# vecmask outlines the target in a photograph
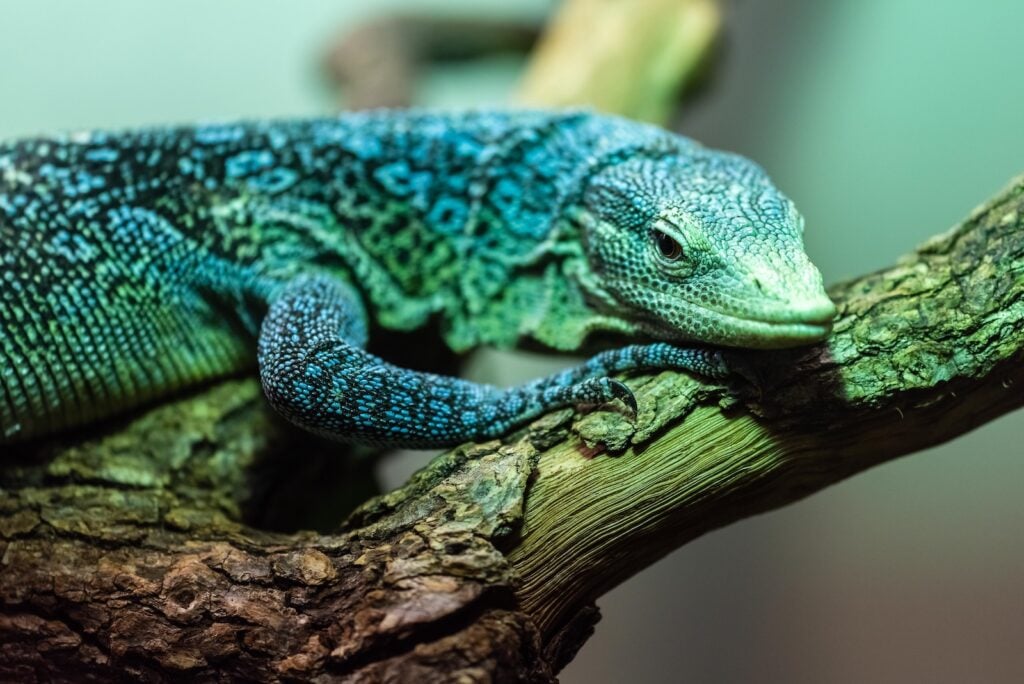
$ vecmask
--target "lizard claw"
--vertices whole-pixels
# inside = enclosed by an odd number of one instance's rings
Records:
[[[619,399],[629,410],[632,415],[636,416],[638,409],[638,405],[635,396],[628,386],[620,381],[612,379],[608,379],[608,388],[614,398]]]
[[[603,404],[618,399],[628,408],[632,415],[636,415],[638,407],[634,394],[624,382],[607,377],[599,377],[584,381],[573,387],[572,394],[577,403]]]

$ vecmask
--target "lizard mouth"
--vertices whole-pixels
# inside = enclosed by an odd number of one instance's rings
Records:
[[[714,334],[705,340],[710,343],[734,347],[757,349],[771,349],[792,347],[812,344],[824,340],[831,332],[837,308],[827,299],[822,302],[806,308],[780,310],[778,315],[758,318],[746,317],[695,305],[691,307],[692,314],[707,323]],[[673,330],[675,336],[679,335],[678,330]]]
[[[832,329],[832,320],[817,322],[787,322],[729,317],[740,329],[735,338],[725,343],[731,346],[740,346],[754,348],[781,348],[805,345],[821,341],[828,337]]]
[[[811,344],[825,339],[831,332],[837,308],[827,299],[822,303],[802,309],[789,309],[780,312],[778,316],[769,316],[758,318],[737,316],[718,311],[704,309],[713,318],[725,324],[732,333],[727,333],[724,344],[753,348],[783,348]]]

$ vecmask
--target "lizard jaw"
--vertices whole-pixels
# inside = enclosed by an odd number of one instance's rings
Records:
[[[812,344],[826,339],[832,330],[832,322],[809,323],[777,322],[752,319],[735,319],[739,324],[735,340],[726,343],[730,346],[737,346],[761,349],[772,349],[793,347]]]
[[[789,309],[777,317],[754,318],[735,315],[697,305],[689,306],[694,318],[705,322],[711,333],[700,337],[696,341],[732,347],[756,349],[776,349],[813,344],[826,339],[831,332],[835,315],[837,310],[830,300],[825,300],[810,307]],[[672,337],[682,340],[695,340],[693,336],[680,335],[680,331],[670,328],[661,321],[655,324],[656,334],[662,337]]]

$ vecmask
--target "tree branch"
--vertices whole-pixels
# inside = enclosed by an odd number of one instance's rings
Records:
[[[245,525],[265,503],[263,482],[295,469],[295,458],[336,458],[337,447],[300,440],[267,411],[254,380],[231,381],[75,442],[57,440],[21,451],[0,472],[0,676],[31,680],[75,670],[99,679],[238,676],[269,679],[323,677],[340,681],[425,680],[490,677],[497,681],[549,681],[588,636],[596,616],[591,600],[683,542],[742,517],[788,503],[875,464],[956,436],[1020,405],[1024,366],[1024,179],[1019,179],[955,230],[933,240],[892,268],[831,289],[843,312],[831,339],[815,348],[750,354],[762,390],[726,390],[671,371],[631,380],[642,408],[635,426],[613,410],[553,413],[503,442],[463,446],[440,456],[399,490],[370,500],[356,511],[337,534],[270,533]]]

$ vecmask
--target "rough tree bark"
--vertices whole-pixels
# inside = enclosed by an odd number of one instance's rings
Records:
[[[961,434],[1021,404],[1024,373],[1024,178],[1019,179],[953,231],[936,238],[891,268],[830,289],[842,312],[832,338],[817,347],[748,355],[760,387],[724,388],[671,372],[630,379],[641,405],[635,425],[612,409],[552,414],[501,441],[464,446],[439,456],[401,489],[366,501],[332,534],[267,532],[245,522],[267,514],[267,484],[332,454],[337,448],[299,439],[270,414],[253,379],[232,380],[130,420],[5,454],[0,502],[0,678],[23,680],[91,676],[97,680],[243,677],[351,681],[549,681],[587,638],[597,615],[593,599],[681,543],[739,518],[785,504],[870,466]]]

